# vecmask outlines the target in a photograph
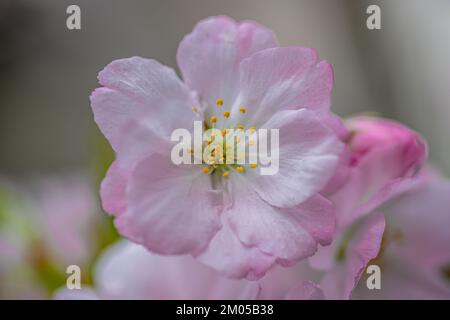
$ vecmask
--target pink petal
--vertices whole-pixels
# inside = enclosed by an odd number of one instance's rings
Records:
[[[414,177],[412,178],[398,178],[386,183],[384,187],[379,190],[371,199],[359,207],[357,211],[355,216],[357,217],[365,214],[371,212],[379,207],[390,199],[402,194],[407,191],[414,189],[422,183],[421,177]]]
[[[266,272],[274,263],[276,258],[261,252],[258,248],[246,246],[238,239],[236,235],[231,229],[227,221],[222,221],[222,227],[215,235],[210,242],[208,248],[196,257],[199,261],[211,267],[225,275],[232,278],[246,278],[250,280],[255,280],[264,276]]]
[[[186,36],[180,43],[177,54],[177,60],[185,81],[189,87],[197,91],[208,104],[214,106],[217,98],[222,98],[227,105],[233,102],[237,94],[239,79],[238,71],[240,62],[245,58],[260,50],[277,46],[277,42],[272,32],[254,22],[248,21],[237,23],[230,18],[223,16],[216,16],[199,22],[191,33]]]
[[[323,198],[314,198],[311,203],[302,205],[285,211],[272,206],[261,200],[248,184],[243,176],[235,175],[230,180],[230,185],[232,197],[232,204],[223,214],[229,217],[231,226],[243,243],[248,246],[255,246],[265,253],[277,257],[280,263],[287,264],[311,256],[316,252],[318,242],[329,242],[334,229],[334,215],[333,208]],[[319,217],[313,217],[315,213]]]
[[[101,185],[100,191],[103,209],[110,214],[118,214],[123,212],[126,207],[126,201],[125,192],[129,177],[134,168],[137,163],[154,153],[158,153],[165,152],[170,149],[171,143],[164,137],[162,137],[143,120],[132,119],[122,125],[122,132],[121,137],[117,139],[116,150],[116,159],[109,169]]]
[[[304,283],[312,283],[311,280],[319,279],[320,273],[309,267],[307,263],[301,262],[287,268],[279,266],[276,266],[268,271],[264,278],[259,281],[261,288],[261,292],[259,298],[264,300],[271,299],[287,299],[293,299],[300,298],[298,299],[306,298],[306,296],[300,297],[300,291],[306,292],[302,289]]]
[[[328,196],[336,194],[343,188],[345,188],[352,172],[350,165],[351,159],[351,153],[350,148],[346,145],[343,150],[340,156],[340,159],[338,163],[337,167],[333,176],[321,192],[322,195]]]
[[[294,207],[288,209],[284,209],[283,211],[292,215],[305,230],[320,244],[324,246],[330,245],[334,236],[335,230],[335,212],[334,207],[330,201],[320,195],[316,195]]]
[[[349,139],[351,133],[340,117],[331,113],[328,114],[321,118],[322,121],[338,136],[341,141],[345,141]]]
[[[105,212],[115,215],[124,212],[126,208],[126,187],[129,175],[129,172],[123,169],[118,166],[117,162],[113,162],[108,170],[105,177],[101,183],[100,192],[102,202],[102,206]]]
[[[354,298],[385,299],[450,299],[450,286],[445,276],[444,271],[450,260],[450,236],[448,230],[450,223],[450,213],[449,209],[450,203],[450,182],[439,177],[433,177],[422,185],[397,198],[384,207],[387,223],[383,249],[383,253],[378,258],[382,272],[381,290],[368,290],[364,285],[360,285],[355,293]],[[421,175],[428,175],[427,171]]]
[[[121,234],[157,253],[168,254],[194,253],[203,250],[220,227],[218,215],[221,210],[222,193],[212,190],[212,182],[209,175],[204,174],[200,167],[175,166],[167,155],[153,154],[138,164],[130,176],[127,188],[127,210],[117,217],[116,225]]]
[[[131,171],[135,164],[154,153],[160,153],[167,152],[170,150],[172,143],[165,137],[160,135],[160,133],[153,128],[144,120],[136,120],[134,119],[123,125],[122,136],[119,140],[116,151],[116,160],[120,167]]]
[[[422,269],[419,265],[414,264],[409,261],[403,260],[396,257],[389,257],[389,262],[381,265],[381,289],[377,290],[369,290],[366,285],[365,281],[360,280],[360,283],[352,295],[352,299],[370,299],[407,300],[436,300],[450,300],[450,287],[447,280],[440,275],[435,273],[431,273],[427,270]]]
[[[369,261],[373,259],[378,255],[385,226],[385,220],[383,215],[378,213],[374,213],[362,221],[348,243],[341,261],[337,261],[332,269],[324,275],[321,285],[327,299],[348,299],[359,280]],[[338,251],[335,256],[339,255]]]
[[[427,145],[423,138],[417,133],[397,122],[386,119],[371,117],[355,117],[347,121],[349,128],[355,132],[351,140],[351,145],[354,152],[354,161],[357,163],[367,156],[384,152],[393,159],[396,157],[401,157],[404,163],[400,170],[398,170],[398,163],[394,162],[385,169],[393,172],[398,171],[404,172],[408,176],[416,173],[426,159],[427,155]]]
[[[336,260],[336,255],[338,248],[339,243],[336,238],[329,246],[320,247],[314,256],[310,257],[308,260],[311,267],[318,270],[327,271],[331,269],[335,266]]]
[[[240,87],[241,93],[239,105],[244,105],[252,116],[248,120],[248,124],[259,125],[268,120],[270,116],[280,110],[304,108],[324,115],[329,110],[333,80],[332,66],[325,61],[317,62],[317,53],[314,49],[298,47],[288,47],[286,48],[274,48],[261,51],[253,55],[241,63],[240,72]]]
[[[339,162],[335,173],[321,193],[325,195],[330,195],[335,193],[348,181],[351,170],[350,166],[352,153],[350,147],[346,144],[342,152],[341,153]],[[333,114],[329,114],[328,116],[324,116],[321,118],[322,122],[330,128],[344,144],[346,142],[351,138],[351,133],[350,131],[339,117]]]
[[[439,272],[441,268],[446,267],[450,260],[450,232],[447,230],[450,225],[450,182],[442,178],[436,178],[390,203],[384,210],[386,214],[389,229],[393,232],[399,231],[401,236],[399,243],[392,243],[392,252],[396,255],[400,256],[423,269],[432,270]]]
[[[343,149],[343,145],[332,131],[321,123],[313,113],[305,109],[281,111],[274,115],[263,127],[269,129],[274,128],[279,130],[279,172],[274,175],[261,175],[259,170],[250,170],[246,174],[255,190],[264,200],[273,205],[281,207],[292,207],[304,201],[323,189],[332,177],[339,161],[339,156]]]
[[[316,284],[310,281],[303,281],[298,285],[292,288],[286,295],[285,299],[290,300],[324,300],[325,298],[324,294],[320,287]]]
[[[112,61],[98,76],[100,82],[104,87],[95,90],[90,97],[95,119],[99,127],[115,150],[124,132],[121,128],[132,119],[145,118],[149,125],[162,135],[168,137],[175,128],[190,128],[194,118],[194,114],[191,109],[194,105],[198,104],[193,98],[192,94],[189,90],[178,78],[173,70],[155,61],[137,57]]]

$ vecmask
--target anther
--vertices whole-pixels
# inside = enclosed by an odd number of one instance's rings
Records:
[[[218,106],[222,106],[224,104],[224,100],[219,98],[219,99],[216,100],[216,105]]]

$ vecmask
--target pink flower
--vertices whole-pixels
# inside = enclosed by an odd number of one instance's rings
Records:
[[[315,256],[310,259],[311,265],[316,268],[325,272],[320,284],[327,298],[338,299],[348,299],[359,280],[369,261],[373,259],[378,255],[385,226],[385,217],[376,211],[383,203],[420,184],[421,180],[417,172],[424,163],[427,153],[427,147],[425,142],[418,134],[395,122],[379,118],[359,117],[350,119],[347,123],[352,132],[349,138],[347,154],[343,157],[340,167],[346,172],[346,178],[342,184],[330,197],[336,208],[337,229],[335,238],[330,246],[321,248]]]
[[[396,199],[383,209],[386,216],[386,230],[384,235],[382,248],[375,260],[370,263],[378,265],[381,269],[381,290],[368,290],[365,285],[365,280],[361,282],[354,294],[354,298],[385,299],[450,299],[450,233],[448,229],[450,225],[450,181],[437,177],[427,177],[427,181],[419,187]]]
[[[212,269],[199,263],[189,255],[177,256],[162,256],[148,252],[144,247],[122,240],[112,246],[103,253],[95,268],[95,288],[86,287],[79,290],[71,290],[64,288],[57,291],[54,296],[55,299],[181,299],[254,299],[258,297],[260,290],[259,285],[255,282],[231,279],[224,277]]]
[[[136,57],[113,61],[99,75],[100,87],[91,94],[91,102],[96,122],[115,150],[117,157],[102,183],[101,194],[104,209],[116,217],[115,224],[122,235],[154,252],[162,254],[191,254],[204,263],[232,277],[260,278],[274,263],[289,265],[316,252],[318,244],[325,245],[330,244],[334,229],[334,211],[331,203],[320,194],[334,173],[343,147],[337,136],[341,134],[342,125],[329,111],[333,79],[331,66],[324,61],[318,61],[316,50],[299,47],[279,48],[272,32],[253,22],[238,23],[226,17],[212,17],[200,22],[191,33],[182,40],[177,53],[177,60],[185,82],[179,80],[174,71],[154,61]],[[280,130],[280,168],[277,174],[270,176],[260,176],[254,168],[233,166],[219,168],[205,165],[174,165],[170,159],[170,135],[175,128],[192,129],[194,120],[200,120],[221,129],[240,127],[249,128],[275,128]]]

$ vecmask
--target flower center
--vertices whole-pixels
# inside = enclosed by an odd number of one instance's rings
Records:
[[[232,173],[245,173],[247,169],[254,169],[258,167],[256,161],[246,157],[246,151],[247,147],[256,147],[256,130],[254,126],[245,129],[243,125],[239,124],[235,126],[227,123],[231,115],[231,111],[225,110],[221,114],[222,119],[220,128],[217,124],[218,122],[218,116],[212,116],[207,120],[204,121],[206,139],[202,146],[202,152],[203,156],[202,163],[202,171],[206,174],[219,174],[223,177],[227,177]],[[216,99],[216,108],[224,108],[224,99]],[[244,116],[247,111],[245,107],[240,107],[239,112],[240,116]],[[193,106],[192,111],[197,112],[197,108]],[[245,161],[250,160],[250,162]]]

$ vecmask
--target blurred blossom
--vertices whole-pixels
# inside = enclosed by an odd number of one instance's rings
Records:
[[[32,182],[33,188],[1,188],[0,251],[0,295],[5,298],[47,298],[51,291],[65,282],[67,265],[75,264],[85,269],[83,281],[89,281],[89,265],[99,247],[98,231],[102,222],[95,200],[95,195],[87,177],[82,174],[75,174],[62,177],[49,177]]]
[[[41,284],[32,265],[28,260],[28,251],[27,247],[29,240],[28,233],[23,218],[20,214],[24,209],[18,195],[9,183],[3,180],[0,183],[0,299],[37,299],[46,297],[46,292],[43,284]]]
[[[306,279],[316,272],[308,267],[286,269],[279,267],[274,268],[260,281],[237,280],[228,278],[207,266],[202,265],[190,256],[163,256],[149,252],[143,247],[125,240],[121,240],[106,250],[100,258],[95,267],[94,287],[85,287],[80,290],[70,290],[64,287],[55,292],[54,298],[59,300],[90,299],[223,299],[323,299],[324,295],[319,287],[313,282]]]
[[[422,167],[427,157],[427,143],[420,135],[404,125],[398,122],[377,117],[354,117],[345,120],[350,132],[347,138],[347,153],[342,157],[344,162],[338,170],[337,176],[343,171],[347,173],[346,179],[339,189],[329,196],[337,210],[336,216],[338,228],[344,228],[360,217],[372,211],[385,201],[415,184],[418,170]]]
[[[450,290],[449,272],[450,260],[450,240],[448,230],[450,224],[449,197],[450,182],[427,170],[417,173],[426,158],[426,145],[419,135],[398,123],[379,118],[352,118],[347,123],[352,130],[348,143],[349,150],[341,169],[348,163],[347,173],[341,177],[341,186],[331,197],[337,208],[338,230],[331,246],[323,247],[310,259],[311,268],[304,263],[282,270],[272,269],[261,282],[263,297],[282,298],[301,284],[307,284],[311,298],[344,299],[375,298],[396,299],[413,298],[426,299],[435,298],[448,299]],[[368,290],[364,270],[372,263],[381,266],[381,290]],[[356,293],[352,292],[357,285]]]
[[[268,271],[265,277],[259,281],[261,292],[258,299],[277,299],[300,300],[321,300],[325,298],[324,294],[319,284],[317,284],[320,280],[322,273],[310,267],[307,261],[303,261],[293,266],[286,268],[277,266]]]
[[[362,274],[370,260],[376,257],[380,249],[382,236],[384,231],[385,221],[383,214],[375,214],[365,217],[355,222],[349,227],[345,229],[340,229],[332,245],[323,248],[314,256],[310,260],[313,267],[324,272],[319,283],[327,299],[349,299]]]
[[[385,119],[373,117],[357,117],[350,119],[346,122],[351,132],[347,140],[348,153],[343,156],[344,162],[340,169],[347,171],[346,178],[340,188],[330,195],[330,199],[336,207],[337,230],[333,242],[330,246],[320,248],[317,254],[310,258],[311,265],[318,270],[323,270],[325,274],[320,283],[326,297],[334,299],[348,299],[359,280],[364,269],[369,261],[377,256],[380,247],[385,225],[385,220],[383,215],[374,211],[388,200],[413,187],[420,182],[417,172],[424,163],[427,155],[427,144],[418,134],[399,123]]]
[[[450,222],[450,181],[444,178],[424,173],[427,177],[425,182],[419,186],[387,204],[380,210],[386,214],[386,229],[382,240],[381,249],[376,258],[369,263],[379,265],[381,269],[381,290],[367,290],[363,279],[355,292],[354,298],[377,299],[450,299],[450,234],[449,230]]]
[[[60,265],[68,265],[72,264],[83,265],[91,259],[96,249],[96,244],[94,230],[101,217],[98,213],[97,197],[87,178],[82,175],[75,175],[68,178],[49,178],[39,182],[38,190],[32,197],[33,204],[35,207],[35,214],[30,215],[30,219],[34,219],[33,226],[38,229],[41,236],[42,245],[55,260]]]
[[[260,289],[258,283],[245,280],[228,279],[212,269],[199,263],[190,256],[163,256],[151,253],[142,246],[123,240],[112,246],[102,254],[95,268],[94,288],[84,288],[80,290],[71,290],[64,288],[55,293],[54,299],[198,299],[257,299]]]

